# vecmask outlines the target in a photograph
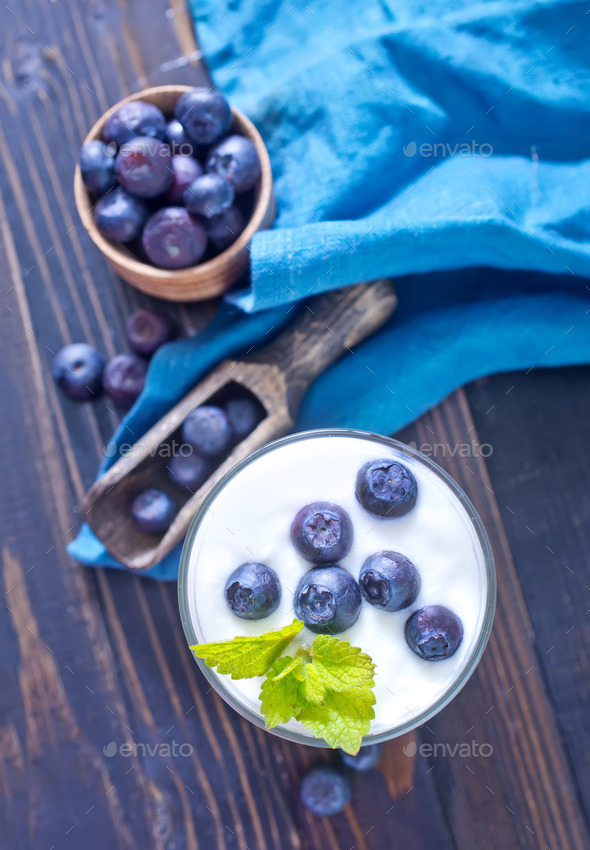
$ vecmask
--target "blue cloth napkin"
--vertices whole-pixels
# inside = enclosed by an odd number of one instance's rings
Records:
[[[353,426],[391,434],[465,382],[491,372],[590,362],[590,160],[590,54],[587,49],[590,21],[584,3],[570,2],[423,0],[319,0],[296,6],[290,2],[194,0],[198,34],[216,84],[257,123],[271,154],[279,211],[276,228],[253,238],[250,287],[231,297],[249,316],[225,304],[207,334],[164,346],[151,362],[145,391],[119,429],[102,471],[116,460],[121,445],[137,439],[223,357],[268,341],[295,312],[288,305],[310,293],[387,275],[395,276],[401,303],[388,326],[318,378],[304,400],[296,427]],[[119,566],[85,525],[68,550],[73,557],[95,566]],[[179,550],[147,574],[157,578],[176,578]]]

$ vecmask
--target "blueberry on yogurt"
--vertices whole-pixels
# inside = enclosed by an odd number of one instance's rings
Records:
[[[314,502],[302,507],[295,517],[291,525],[291,539],[296,549],[303,558],[315,564],[322,564],[335,563],[345,556],[351,549],[353,540],[353,527],[350,517],[342,508],[335,504],[327,502]]]
[[[416,568],[408,558],[398,552],[390,551],[381,551],[369,556],[363,565],[359,578],[359,583],[362,595],[373,606],[389,611],[398,611],[406,608],[414,602],[420,590],[420,577]]]
[[[438,661],[451,657],[458,650],[463,638],[463,626],[459,617],[446,607],[438,605],[429,605],[414,612],[406,623],[405,632],[406,641],[415,654],[428,661]]]
[[[377,459],[364,464],[357,474],[355,491],[358,500],[365,509],[376,516],[387,518],[401,517],[406,514],[414,507],[417,497],[417,482],[412,472],[405,466],[399,462],[388,459]]]
[[[278,607],[281,597],[281,586],[277,575],[271,568],[263,564],[254,562],[247,562],[238,567],[228,578],[225,588],[225,597],[228,605],[235,615],[243,619],[256,620],[267,617]]]
[[[314,567],[304,574],[295,590],[294,607],[296,617],[302,620],[309,629],[315,633],[333,635],[344,631],[352,626],[356,621],[360,612],[361,594],[357,583],[351,574],[337,565]]]

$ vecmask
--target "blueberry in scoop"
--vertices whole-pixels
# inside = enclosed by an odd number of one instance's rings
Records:
[[[147,364],[144,359],[133,354],[119,354],[107,363],[103,376],[103,386],[105,391],[117,406],[124,408],[129,408],[134,404],[144,387],[147,368]]]
[[[342,763],[353,770],[360,772],[366,772],[374,768],[378,763],[382,753],[382,747],[379,743],[362,747],[356,755],[352,755],[343,751],[340,754]]]
[[[451,657],[458,650],[463,638],[463,626],[459,617],[446,607],[438,605],[429,605],[415,611],[406,623],[405,632],[406,641],[415,654],[428,661],[438,661]]]
[[[198,145],[210,145],[222,137],[229,131],[232,121],[232,112],[227,100],[217,91],[199,87],[182,94],[177,103],[175,110],[175,119],[181,124],[188,139]]]
[[[209,219],[220,214],[232,206],[234,198],[234,189],[231,183],[216,174],[205,174],[196,177],[186,188],[183,194],[184,205],[191,213]]]
[[[244,619],[255,620],[267,617],[278,607],[281,597],[281,586],[276,572],[266,565],[254,562],[246,562],[233,571],[226,582],[225,593],[226,602],[232,611],[239,617]]]
[[[232,206],[218,215],[210,219],[205,219],[203,225],[208,238],[218,251],[223,251],[232,244],[243,231],[246,225],[245,219],[241,212],[236,206]]]
[[[138,136],[125,143],[120,149],[115,161],[115,173],[120,184],[130,193],[143,198],[154,198],[160,195],[168,189],[173,179],[173,173],[171,165],[172,157],[169,147],[159,140],[144,136]]]
[[[353,527],[349,516],[342,508],[335,504],[327,502],[315,502],[302,507],[295,517],[291,525],[291,539],[298,552],[307,560],[316,564],[334,563],[346,555],[352,547],[353,535]]]
[[[118,147],[136,136],[141,136],[160,139],[164,138],[166,130],[166,121],[161,111],[153,104],[144,101],[138,100],[123,105],[116,110],[111,112],[105,123],[102,136],[105,142],[114,144]]]
[[[228,450],[233,442],[233,435],[229,421],[224,411],[216,406],[203,405],[190,412],[184,421],[182,431],[184,440],[191,445],[201,454],[206,457],[215,457]]]
[[[301,579],[294,594],[294,609],[297,618],[301,619],[310,630],[316,633],[333,635],[349,629],[358,618],[361,604],[361,594],[357,583],[351,574],[337,565],[311,568]]]
[[[351,798],[352,788],[348,777],[333,767],[326,765],[312,767],[302,779],[300,787],[300,797],[304,806],[318,816],[332,816],[342,811]]]
[[[69,398],[80,401],[96,398],[102,391],[102,378],[105,362],[101,354],[93,347],[85,343],[74,343],[64,347],[56,354],[52,366],[52,373],[55,381]]]
[[[131,514],[139,529],[148,534],[159,535],[167,531],[177,511],[177,506],[174,500],[166,493],[155,488],[149,488],[139,494],[133,501],[131,508]]]
[[[363,597],[374,606],[389,611],[398,611],[406,608],[414,602],[419,593],[421,582],[417,569],[409,559],[400,553],[392,551],[381,551],[369,556],[363,565],[359,578],[359,584]]]
[[[261,174],[260,164],[256,150],[252,142],[244,136],[232,135],[220,142],[210,151],[206,165],[206,171],[215,173],[233,184],[236,194],[242,193],[254,186]]]
[[[418,489],[416,480],[412,472],[405,466],[398,462],[387,459],[381,459],[367,462],[358,472],[355,490],[357,498],[363,507],[376,516],[391,518],[403,516],[413,508],[416,502]]]
[[[95,195],[100,196],[106,193],[109,189],[113,189],[117,184],[114,165],[114,157],[111,150],[102,141],[94,140],[83,145],[80,152],[79,162],[82,179],[88,191]]]
[[[177,269],[186,268],[197,264],[205,253],[207,238],[201,224],[182,207],[166,207],[155,212],[150,218],[145,226],[142,236],[142,245],[150,261],[158,267],[169,269]]]
[[[95,219],[98,230],[108,239],[125,243],[133,240],[139,236],[149,216],[149,210],[144,201],[129,194],[122,187],[118,187],[98,199],[95,206]]]
[[[224,409],[231,426],[236,442],[242,440],[252,432],[264,417],[264,412],[260,404],[248,398],[239,398],[228,401],[225,405]]]
[[[130,314],[126,322],[126,332],[130,345],[136,353],[149,358],[161,345],[175,338],[177,329],[176,324],[165,314],[148,309],[139,309]]]
[[[210,461],[198,454],[196,451],[189,455],[174,455],[167,464],[167,469],[170,480],[179,487],[184,488],[188,488],[193,492],[199,489],[209,476],[212,467]]]

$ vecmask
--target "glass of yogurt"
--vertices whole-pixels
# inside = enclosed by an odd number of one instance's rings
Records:
[[[325,614],[324,598],[305,589],[305,575],[319,566],[297,542],[294,521],[304,507],[315,504],[336,506],[348,517],[350,536],[330,560],[348,573],[362,592],[345,611],[336,635],[370,655],[375,663],[375,715],[362,746],[396,737],[428,721],[460,691],[474,670],[487,644],[495,611],[496,581],[492,552],[483,524],[469,499],[449,475],[429,458],[393,439],[357,430],[319,430],[295,434],[265,446],[237,465],[212,489],[192,522],[182,551],[179,579],[179,605],[188,645],[229,640],[239,635],[261,634],[311,616],[285,653],[292,655],[299,645],[308,644],[323,627],[312,625],[315,613]],[[246,564],[266,565],[280,588],[260,619],[248,619],[235,613],[239,598],[228,596],[234,570]],[[196,659],[204,675],[225,701],[253,723],[265,729],[259,698],[262,678],[230,679]],[[376,470],[374,464],[404,470],[412,484],[408,505],[392,512],[380,511],[378,494],[363,491],[363,476]],[[295,720],[268,730],[286,739],[314,746],[328,746]],[[402,571],[402,593],[396,601],[382,581],[384,568]],[[442,612],[448,628],[444,639],[419,632]]]

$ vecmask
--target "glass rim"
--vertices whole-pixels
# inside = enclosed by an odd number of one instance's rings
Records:
[[[461,690],[474,672],[488,643],[495,614],[497,590],[497,583],[494,559],[490,542],[482,521],[472,502],[455,480],[433,460],[416,449],[393,438],[360,429],[335,428],[309,430],[282,437],[264,445],[240,461],[219,480],[207,495],[191,521],[181,553],[178,583],[178,598],[182,627],[189,647],[202,642],[193,626],[188,603],[188,574],[191,550],[203,518],[214,500],[223,489],[241,470],[259,457],[284,445],[307,439],[344,436],[366,439],[395,449],[402,454],[421,461],[440,477],[450,488],[466,512],[482,550],[487,586],[484,615],[476,641],[461,673],[438,699],[426,709],[405,722],[384,731],[366,735],[361,746],[380,743],[400,736],[421,726],[445,708]],[[222,699],[242,716],[260,728],[281,738],[301,744],[330,749],[329,744],[306,733],[280,726],[270,729],[265,724],[263,716],[246,705],[227,687],[222,676],[191,652],[202,673]]]

